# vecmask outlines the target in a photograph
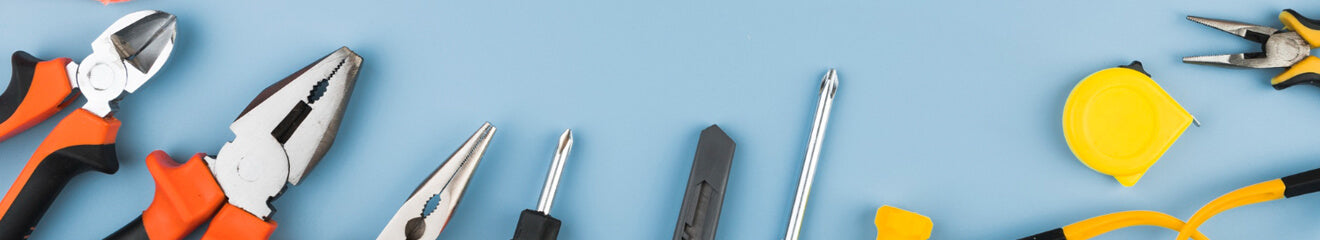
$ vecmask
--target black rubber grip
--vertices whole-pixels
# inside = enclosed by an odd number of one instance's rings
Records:
[[[721,212],[722,204],[727,187],[736,144],[724,131],[716,125],[712,125],[701,132],[689,179],[673,239],[678,240],[714,240]]]
[[[7,87],[3,93],[0,93],[0,122],[6,121],[12,116],[26,96],[31,87],[35,72],[36,65],[43,60],[37,58],[23,51],[18,51],[12,54],[12,77]]]
[[[525,209],[521,214],[512,240],[556,240],[561,226],[561,221],[553,217],[538,211],[529,209]]]
[[[1298,196],[1320,191],[1320,169],[1315,169],[1308,171],[1280,178],[1285,185],[1284,197],[1288,198]]]
[[[22,239],[31,234],[37,224],[70,179],[79,174],[91,170],[112,174],[117,171],[118,167],[114,144],[105,145],[80,145],[57,150],[43,159],[28,177],[24,185],[0,220],[0,239]]]
[[[109,240],[150,240],[149,236],[143,224],[141,215],[131,222],[104,239]]]
[[[1284,11],[1295,17],[1302,24],[1306,27],[1315,30],[1320,30],[1320,21],[1312,20],[1314,19],[1307,18],[1292,9],[1285,9]]]
[[[1320,86],[1320,74],[1315,73],[1311,72],[1305,72],[1292,77],[1284,81],[1272,86],[1277,90],[1281,90],[1295,85],[1306,83],[1304,84],[1310,84]]]
[[[1067,239],[1062,228],[1057,228],[1055,229],[1019,239],[1020,240],[1065,240]]]

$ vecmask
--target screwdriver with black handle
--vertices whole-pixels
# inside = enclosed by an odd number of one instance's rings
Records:
[[[557,239],[561,223],[559,219],[550,216],[550,211],[564,166],[564,163],[570,152],[573,144],[573,139],[571,129],[564,132],[561,136],[541,194],[536,209],[526,209],[522,211],[512,240],[553,240]]]

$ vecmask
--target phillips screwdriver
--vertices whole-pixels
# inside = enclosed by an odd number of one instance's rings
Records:
[[[553,240],[557,239],[561,223],[559,219],[550,216],[550,212],[564,166],[564,163],[570,152],[573,144],[573,138],[571,129],[565,131],[561,136],[543,188],[536,209],[526,209],[522,211],[512,240]]]
[[[820,87],[819,98],[811,131],[803,167],[787,229],[785,240],[797,240],[800,233],[807,202],[811,189],[820,153],[820,149],[824,136],[838,84],[838,77],[835,69],[830,69],[823,78]]]

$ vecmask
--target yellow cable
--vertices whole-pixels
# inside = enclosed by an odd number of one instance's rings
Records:
[[[1186,239],[1190,233],[1197,233],[1196,228],[1211,217],[1226,210],[1245,205],[1280,199],[1284,198],[1285,185],[1281,179],[1275,179],[1245,187],[1238,189],[1217,198],[1208,203],[1195,213],[1180,230],[1178,237],[1175,239]]]
[[[1175,230],[1181,229],[1185,226],[1184,222],[1167,214],[1153,211],[1138,210],[1130,211],[1118,212],[1095,217],[1067,225],[1062,228],[1066,239],[1071,240],[1085,240],[1115,230],[1127,227],[1145,225],[1162,227]],[[1197,240],[1208,240],[1208,238],[1200,233],[1193,230],[1193,238]]]
[[[1171,229],[1176,229],[1183,228],[1183,221],[1162,212],[1138,210],[1139,211],[1124,211],[1098,216],[1072,224],[1064,225],[1064,236],[1071,240],[1086,240],[1120,228],[1133,227],[1133,225],[1155,225],[1155,227],[1161,227]],[[1202,240],[1210,240],[1199,232],[1195,232],[1191,239]]]

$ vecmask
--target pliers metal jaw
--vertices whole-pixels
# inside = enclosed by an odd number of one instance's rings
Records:
[[[286,182],[295,185],[316,165],[333,143],[343,114],[356,81],[362,58],[347,48],[342,47],[266,89],[257,96],[230,126],[236,138],[222,147],[216,158],[206,158],[217,181],[228,196],[229,202],[259,217],[265,218],[273,211],[267,203],[282,192]]]
[[[1229,67],[1254,68],[1276,68],[1289,67],[1310,55],[1310,48],[1306,41],[1295,32],[1281,31],[1270,27],[1225,20],[1188,16],[1187,19],[1234,35],[1248,40],[1262,44],[1262,51],[1258,52],[1188,57],[1183,58],[1184,63],[1202,64]]]
[[[77,88],[80,94],[88,100],[81,110],[92,116],[105,118],[104,122],[114,122],[112,113],[117,110],[117,102],[129,93],[135,92],[163,67],[173,50],[176,31],[176,17],[169,13],[151,10],[145,10],[128,14],[114,22],[91,43],[92,51],[80,64],[68,58],[58,58],[50,60],[42,60],[20,50],[13,55],[13,76],[8,87],[0,96],[0,141],[17,134],[52,116],[65,107],[78,95],[72,91]]]
[[[70,70],[76,65],[76,77],[72,78],[74,85],[88,101],[83,108],[103,117],[108,115],[117,109],[117,103],[124,95],[134,92],[158,72],[172,52],[176,30],[176,17],[168,13],[150,10],[131,13],[121,18],[91,43],[93,53],[85,58],[81,64],[70,63]]]
[[[378,236],[377,240],[384,240],[405,239],[409,240],[424,239],[437,239],[456,209],[463,195],[497,128],[486,122],[411,194]]]
[[[1229,33],[1247,40],[1262,44],[1262,51],[1245,53],[1187,57],[1182,59],[1186,63],[1243,68],[1290,68],[1272,79],[1271,83],[1277,90],[1301,83],[1320,84],[1320,59],[1311,56],[1310,50],[1320,46],[1320,22],[1306,18],[1291,9],[1282,11],[1279,17],[1286,29],[1281,30],[1270,27],[1233,21],[1190,16],[1186,17],[1192,21]]]
[[[296,185],[326,153],[332,145],[364,59],[347,48],[339,49],[263,90],[229,127],[235,135],[234,139],[224,144],[215,157],[200,153],[183,163],[176,162],[163,152],[158,151],[149,155],[146,165],[156,183],[156,196],[141,216],[107,238],[116,240],[139,239],[182,239],[203,223],[211,221],[203,239],[268,239],[278,224],[270,217],[274,210],[271,203],[291,185]]]

